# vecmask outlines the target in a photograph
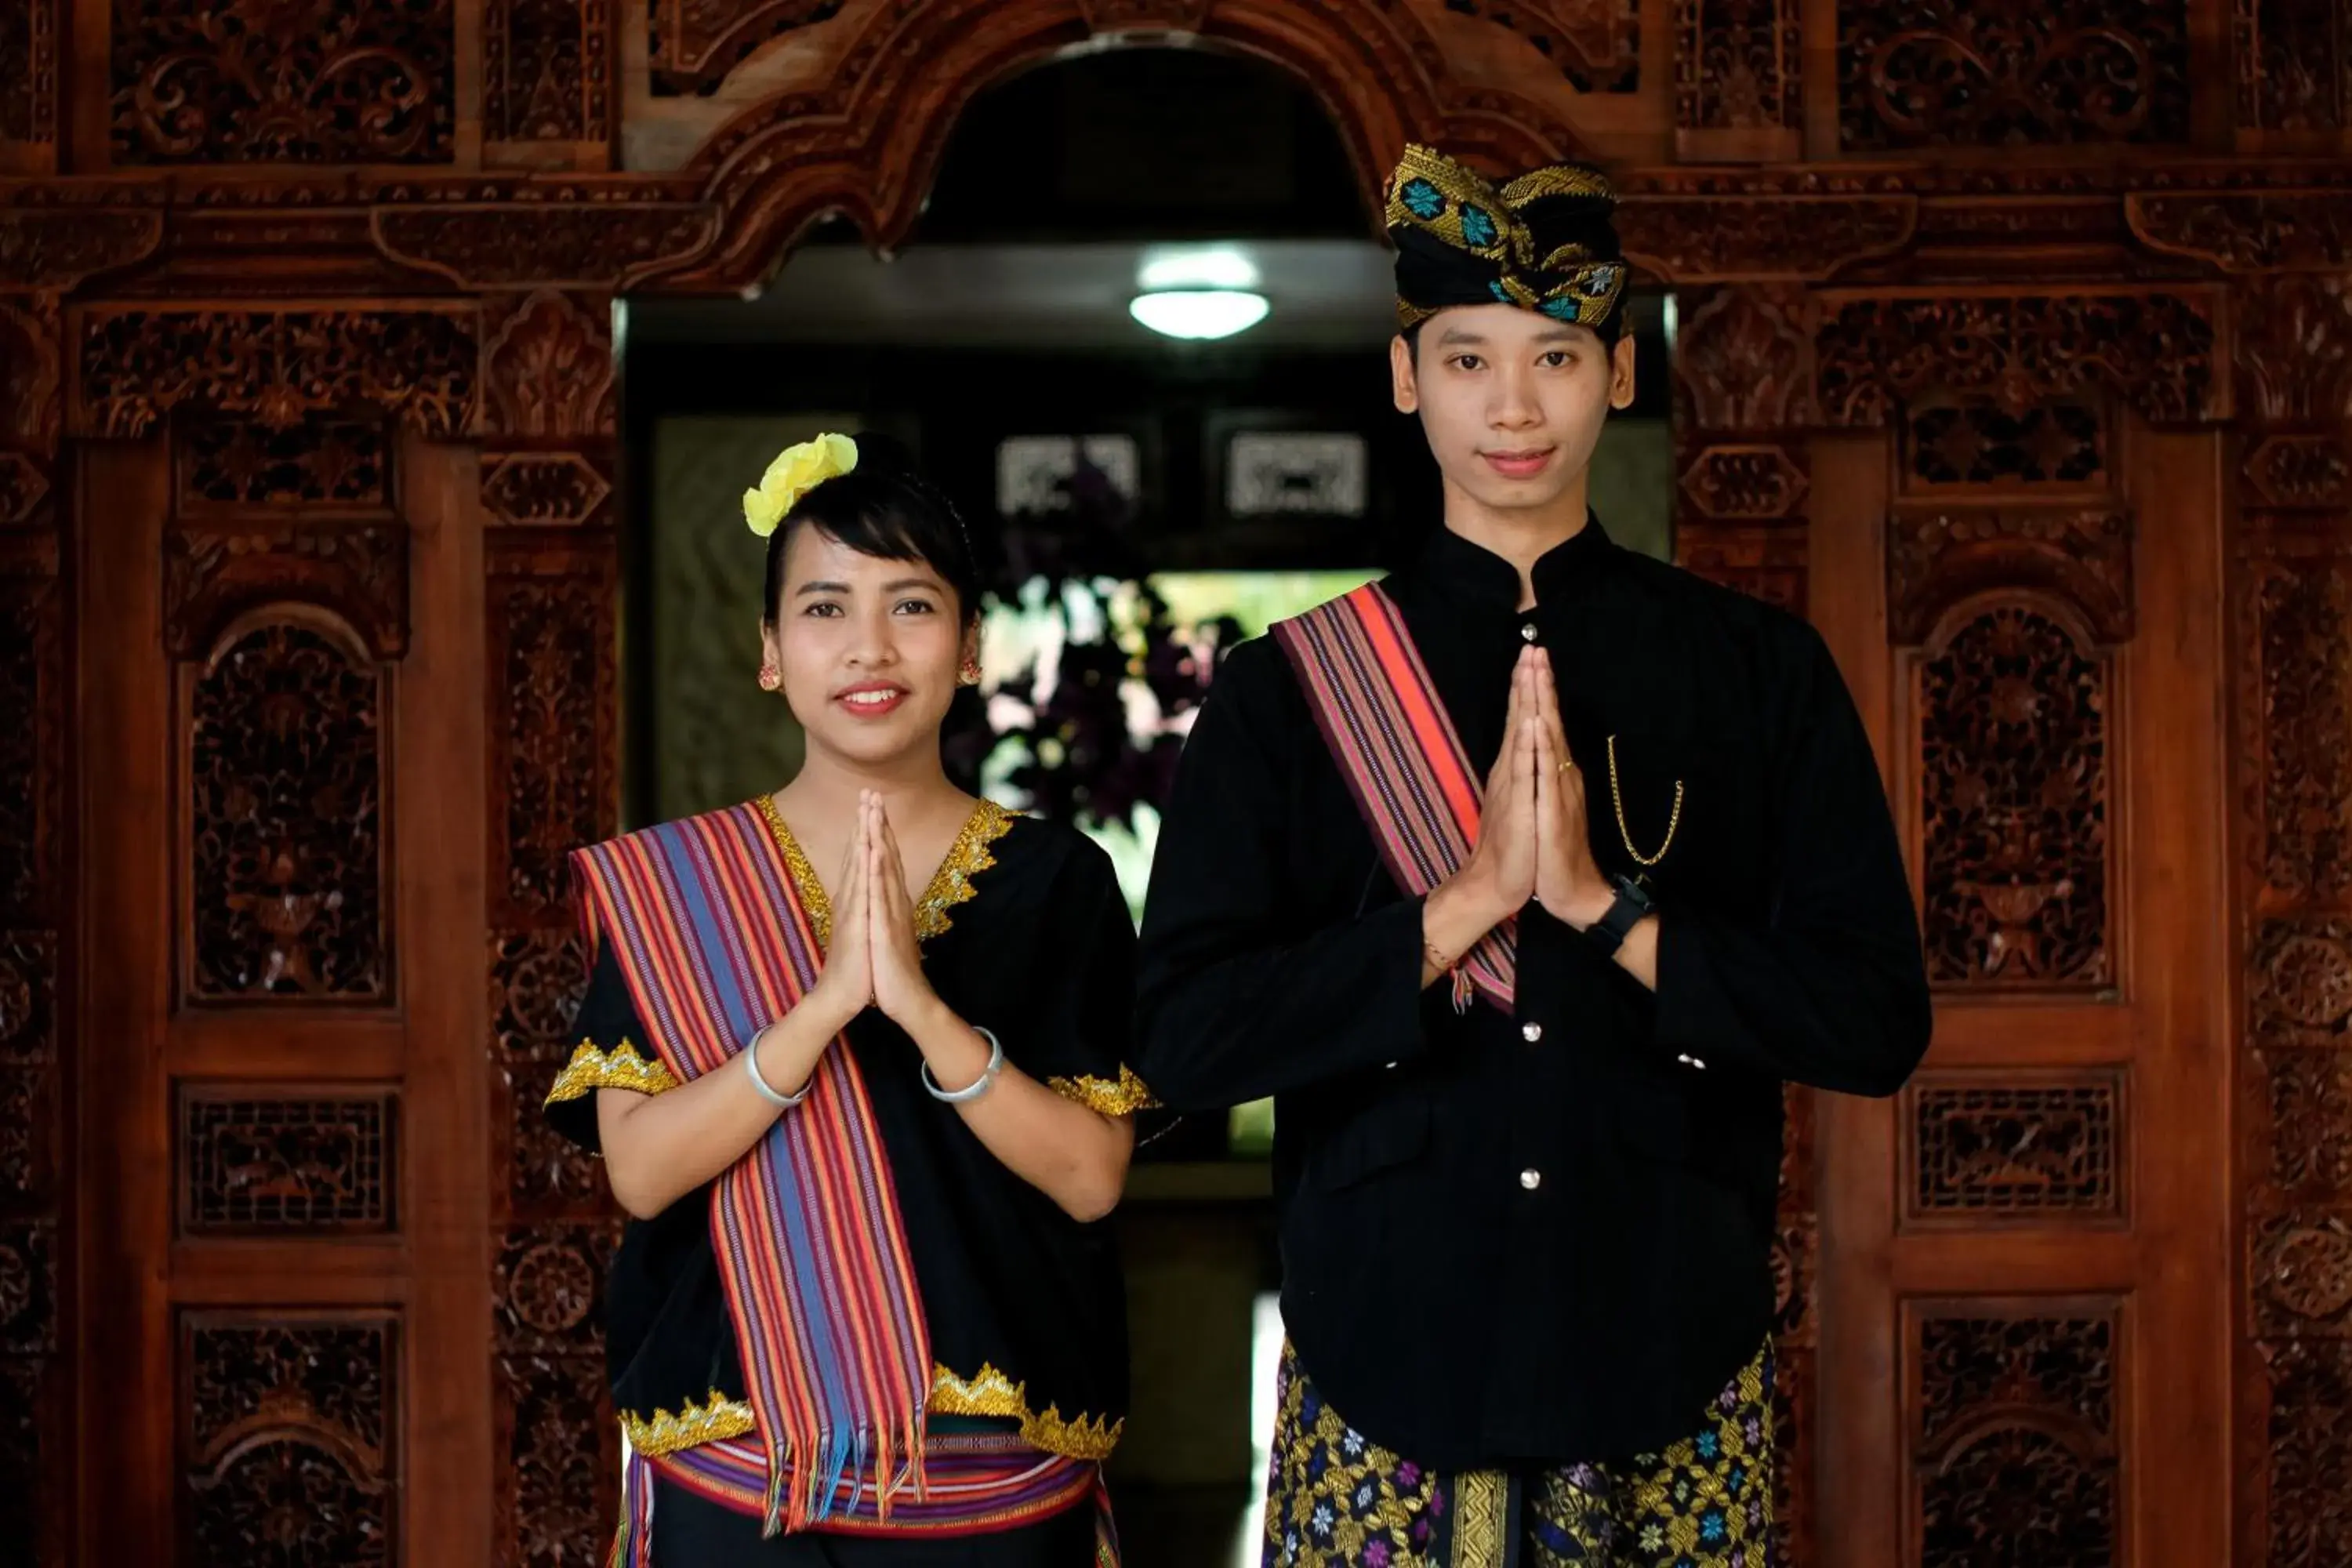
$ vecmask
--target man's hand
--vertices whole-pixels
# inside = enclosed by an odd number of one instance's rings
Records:
[[[1615,900],[1615,890],[1598,865],[1591,850],[1584,775],[1570,752],[1560,718],[1555,680],[1549,658],[1538,651],[1532,686],[1538,759],[1535,785],[1535,810],[1537,843],[1535,900],[1558,920],[1580,931],[1600,921]]]

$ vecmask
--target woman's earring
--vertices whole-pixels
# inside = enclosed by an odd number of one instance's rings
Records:
[[[959,684],[965,687],[977,687],[982,681],[982,668],[976,658],[968,658],[963,660],[959,671]]]
[[[781,676],[776,668],[772,664],[763,663],[759,673],[758,681],[761,688],[764,690],[772,692],[778,689],[781,684]]]

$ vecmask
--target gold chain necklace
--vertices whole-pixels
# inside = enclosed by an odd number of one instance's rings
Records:
[[[1614,813],[1625,849],[1636,864],[1646,869],[1655,867],[1666,856],[1675,836],[1684,802],[1684,782],[1675,780],[1673,807],[1664,837],[1654,854],[1644,857],[1634,845],[1625,816],[1619,780],[1615,743],[1616,738],[1612,733],[1607,740],[1607,756]]]

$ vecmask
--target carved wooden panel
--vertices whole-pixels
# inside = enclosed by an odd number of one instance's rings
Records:
[[[1676,126],[1689,131],[1751,131],[1798,126],[1801,114],[1801,20],[1799,6],[1789,0],[1679,0],[1675,11],[1679,46],[1676,60]]]
[[[391,659],[405,653],[408,635],[408,532],[399,522],[286,521],[263,514],[230,521],[183,523],[163,534],[164,643],[170,656],[185,660],[205,658],[242,616],[290,603],[328,609],[360,633],[372,658]]]
[[[85,433],[113,437],[138,437],[163,413],[184,404],[251,418],[268,428],[289,428],[306,417],[371,407],[432,438],[452,439],[472,426],[478,363],[475,308],[469,305],[370,310],[318,309],[254,311],[109,305],[84,308],[81,316],[75,424]]]
[[[272,163],[428,163],[451,162],[456,148],[455,12],[450,0],[379,0],[368,5],[336,4],[334,0],[234,0],[222,6],[181,0],[114,0],[110,38],[111,148],[117,163],[137,164]]]
[[[2242,281],[2238,292],[2240,303],[2235,351],[2245,417],[2265,426],[2304,426],[2340,439],[2340,423],[2352,419],[2352,276],[2291,273]]]
[[[2352,1539],[2352,1492],[2344,1486],[2346,1455],[2352,1450],[2352,1341],[2305,1339],[2263,1342],[2256,1347],[2263,1389],[2261,1435],[2270,1458],[2263,1521],[2269,1533],[2264,1564],[2290,1568],[2315,1567],[2339,1559],[2344,1542]]]
[[[2242,128],[2294,132],[2331,132],[2352,126],[2352,27],[2347,27],[2343,7],[2330,0],[2233,0],[2231,10],[2236,37],[2236,116]]]
[[[400,1561],[395,1543],[400,1493],[400,1358],[397,1318],[383,1312],[184,1311],[180,1324],[180,1451],[183,1479],[183,1563],[210,1568],[301,1568],[329,1563],[358,1568],[390,1568]]]
[[[2352,550],[2324,539],[2281,535],[2255,545],[2241,610],[2240,657],[2249,677],[2243,717],[2259,725],[2251,748],[2258,871],[2263,899],[2340,904],[2352,891]]]
[[[0,142],[48,145],[56,142],[60,0],[24,0],[0,9]]]
[[[2083,615],[2094,637],[2105,645],[2129,641],[2136,621],[2133,583],[2134,534],[2127,514],[2113,507],[2070,508],[2021,505],[1946,507],[1923,503],[1903,503],[1889,519],[1886,548],[1889,635],[1897,644],[1925,644],[1948,611],[1982,595],[2037,589],[2068,604]]]
[[[0,562],[0,916],[18,924],[41,921],[54,889],[61,826],[61,645],[54,543],[41,535],[35,550]]]
[[[599,1304],[618,1233],[611,1222],[511,1229],[499,1237],[494,1276],[499,1518],[497,1561],[529,1568],[601,1560],[616,1518],[617,1430],[606,1396]]]
[[[2114,1302],[2028,1300],[1910,1301],[1905,1309],[1913,1426],[1909,1436],[1913,1489],[1906,1562],[1926,1568],[1977,1568],[1989,1563],[2106,1568],[2120,1563],[2119,1391],[2123,1384],[2121,1309]]]
[[[614,825],[617,775],[612,555],[608,541],[552,548],[494,540],[488,612],[491,699],[493,901],[518,918],[493,917],[504,924],[526,924],[535,916],[568,921],[572,893],[566,858],[571,848],[610,836]]]
[[[1903,1121],[1903,1221],[1907,1226],[1943,1224],[2117,1224],[2125,1218],[2127,1123],[2123,1075],[2119,1068],[2057,1072],[2011,1068],[1999,1071],[1937,1071],[1919,1074],[1906,1089]]]
[[[37,1357],[54,1355],[58,1349],[58,1266],[56,1223],[47,1219],[0,1219],[0,1355]]]
[[[575,931],[552,928],[493,933],[490,961],[495,1041],[492,1056],[494,1170],[506,1173],[504,1215],[525,1219],[600,1216],[606,1211],[604,1188],[597,1162],[548,1126],[541,1110],[547,1093],[572,1051],[568,1030],[585,991],[588,960]]]
[[[191,419],[175,440],[180,515],[293,507],[313,513],[323,510],[382,513],[389,509],[392,464],[387,430],[381,421],[320,417],[274,429],[255,420]]]
[[[208,1083],[180,1088],[177,1175],[179,1225],[183,1235],[282,1237],[384,1233],[394,1229],[398,1187],[394,1090],[291,1092],[276,1085]]]
[[[1535,50],[1557,65],[1565,79],[1580,92],[1630,93],[1640,88],[1638,10],[1633,0],[1445,0],[1445,9],[1488,22],[1518,35]]]
[[[1886,425],[1898,405],[1935,394],[1984,400],[2017,419],[2037,405],[2077,399],[2102,388],[2120,395],[2155,424],[2182,424],[2217,416],[2227,410],[2227,383],[2216,363],[2213,297],[2203,293],[2086,293],[2018,296],[1955,294],[1852,299],[1832,303],[1814,340],[1822,418],[1839,426]]]
[[[1940,986],[1983,990],[2101,988],[2112,983],[2108,854],[2110,678],[2107,659],[2084,649],[2072,631],[2035,607],[1996,604],[1955,626],[1919,664],[1916,720],[1924,925],[1930,980]]]
[[[187,705],[185,884],[190,906],[184,984],[190,998],[204,1002],[265,1000],[381,1002],[391,996],[393,963],[385,868],[385,676],[340,636],[310,624],[263,622],[236,635],[184,683]]]
[[[844,8],[841,0],[650,0],[646,11],[653,91],[656,96],[710,95],[734,66],[771,38],[830,19]]]
[[[2002,493],[2036,489],[2106,490],[2109,479],[2105,411],[2096,401],[2054,401],[2011,411],[1988,400],[1922,401],[1905,409],[1903,489],[1915,494],[1990,489]]]
[[[1837,7],[1841,145],[1849,151],[2105,142],[2177,142],[2187,140],[2189,89],[2187,9],[2183,0],[2129,0],[2102,5],[2081,0],[2053,5],[2018,0],[1970,5],[1956,0],[1842,0]]]
[[[598,142],[611,135],[614,94],[612,50],[614,9],[607,0],[489,0],[483,8],[483,132],[490,142]]]

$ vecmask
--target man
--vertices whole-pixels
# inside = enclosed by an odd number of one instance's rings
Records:
[[[1444,156],[1411,148],[1388,191],[1402,332],[1391,348],[1396,406],[1418,415],[1444,478],[1444,525],[1408,569],[1234,649],[1196,724],[1164,823],[1143,931],[1139,1071],[1180,1110],[1278,1096],[1275,1163],[1289,1336],[1265,1525],[1268,1564],[1607,1564],[1611,1568],[1763,1568],[1770,1485],[1770,1269],[1784,1081],[1874,1096],[1894,1093],[1927,1048],[1931,1012],[1902,856],[1866,735],[1823,642],[1801,621],[1614,545],[1587,509],[1588,468],[1608,411],[1632,402],[1634,354],[1621,328],[1625,278],[1605,178],[1576,165],[1541,168],[1498,188]]]

